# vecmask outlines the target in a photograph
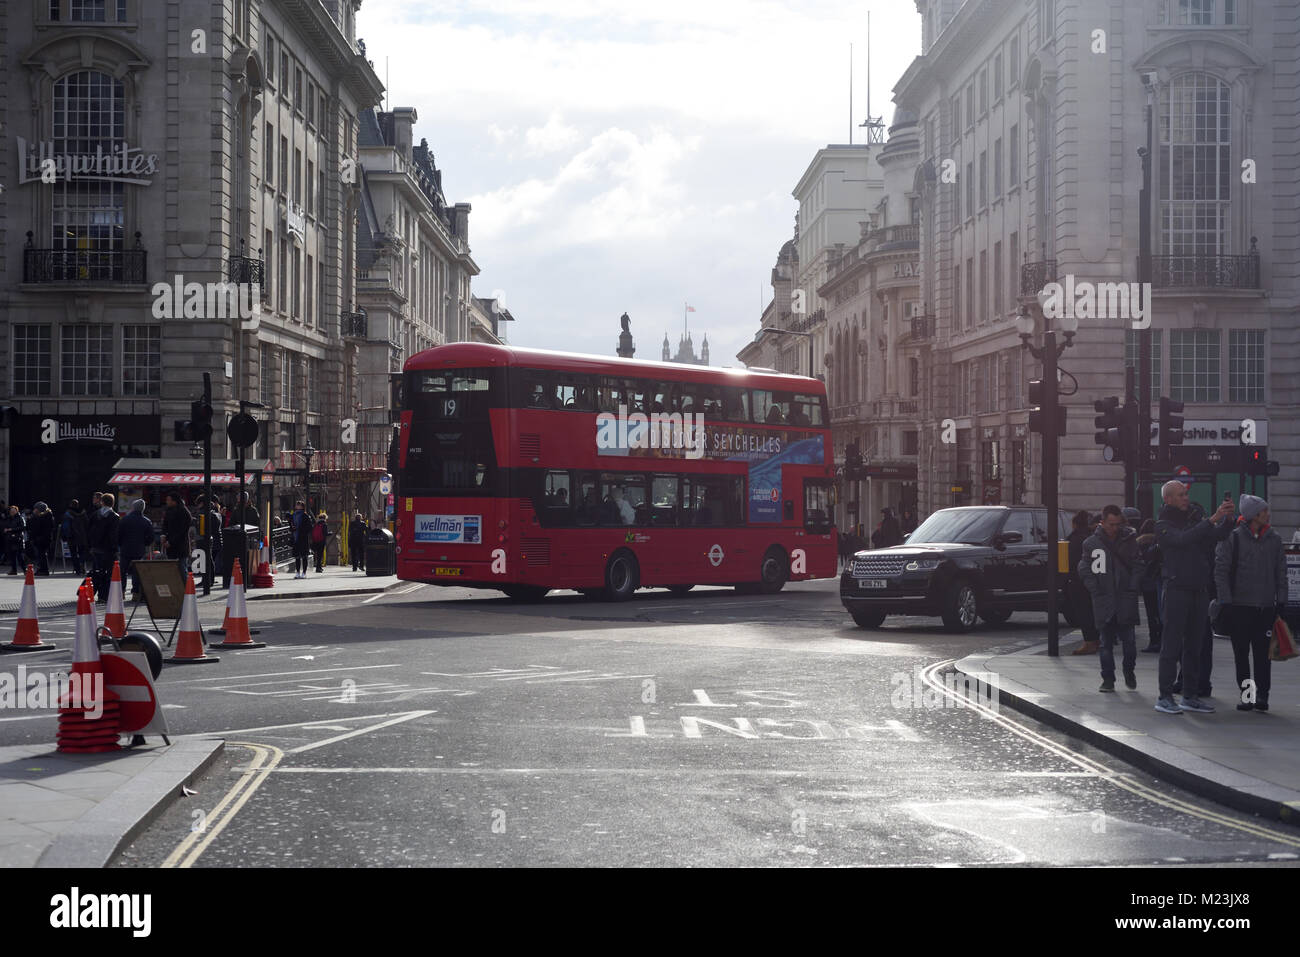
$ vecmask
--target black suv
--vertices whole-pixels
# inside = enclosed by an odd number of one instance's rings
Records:
[[[859,627],[877,628],[889,614],[941,616],[948,631],[963,632],[975,627],[977,617],[994,624],[1005,622],[1014,611],[1046,611],[1048,546],[1047,509],[1040,507],[978,506],[947,508],[931,514],[901,545],[857,552],[846,566],[840,580],[840,599]],[[1067,538],[1071,519],[1066,511],[1059,511],[1056,538]],[[1057,605],[1064,610],[1064,575]]]

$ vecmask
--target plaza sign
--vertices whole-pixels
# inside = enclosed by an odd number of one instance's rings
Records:
[[[160,164],[157,154],[144,154],[142,149],[129,147],[126,143],[111,144],[106,152],[104,145],[97,146],[94,153],[72,154],[55,152],[55,141],[46,141],[30,144],[21,137],[16,137],[18,153],[19,185],[34,182],[60,182],[97,181],[149,186]]]

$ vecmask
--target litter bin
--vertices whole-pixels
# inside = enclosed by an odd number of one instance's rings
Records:
[[[367,576],[387,576],[394,575],[396,571],[395,560],[395,536],[386,528],[372,528],[367,533],[365,541],[365,560]]]
[[[229,588],[230,579],[233,573],[233,563],[236,558],[240,561],[245,584],[247,584],[251,574],[257,570],[244,567],[248,557],[248,543],[251,536],[256,536],[258,529],[254,526],[238,526],[232,525],[222,529],[222,541],[221,545],[223,578],[225,583],[223,587]]]

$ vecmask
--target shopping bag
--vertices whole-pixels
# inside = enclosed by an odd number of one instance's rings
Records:
[[[1283,661],[1297,657],[1300,653],[1297,649],[1295,640],[1286,622],[1280,618],[1276,618],[1273,628],[1269,656],[1271,661]]]

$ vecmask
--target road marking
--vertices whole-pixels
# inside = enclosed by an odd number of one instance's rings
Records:
[[[196,732],[178,736],[185,738],[205,737],[217,735],[249,734],[258,732],[298,728],[310,730],[317,726],[340,720],[338,716],[324,718],[307,721],[269,726],[213,731]],[[410,714],[410,712],[391,712],[377,714],[354,716],[349,716],[346,720],[353,722],[375,719],[379,719]]]
[[[1127,774],[1070,750],[1023,724],[976,701],[963,697],[964,706],[999,724],[1015,734],[1106,782],[1153,803],[1181,813],[1292,847],[1300,847],[1300,837],[1276,830],[1239,818],[1206,809],[1177,798],[1167,796],[1137,781]],[[923,680],[940,693],[956,700],[959,696],[934,676],[938,671],[956,663],[954,658],[927,667],[922,672]]]
[[[234,746],[248,748],[254,752],[254,760],[244,772],[240,779],[227,793],[208,816],[209,827],[200,832],[193,832],[161,863],[163,868],[190,868],[211,843],[260,786],[283,757],[283,752],[275,746],[240,743]],[[228,804],[229,811],[223,814]]]
[[[241,676],[224,676],[185,680],[168,683],[173,684],[240,680],[247,679],[289,676],[334,672],[367,670],[402,667],[400,664],[385,664],[383,665],[355,666],[299,670],[273,673],[259,673]]]
[[[424,583],[417,583],[404,589],[388,592],[383,592],[370,598],[363,600],[362,604],[367,604],[378,600],[387,596],[401,596],[413,593],[424,587]]]
[[[317,742],[291,749],[289,753],[294,754],[301,753],[352,738],[393,725],[436,713],[433,709],[409,713],[372,726],[345,733]]]

